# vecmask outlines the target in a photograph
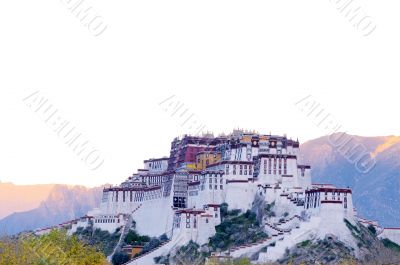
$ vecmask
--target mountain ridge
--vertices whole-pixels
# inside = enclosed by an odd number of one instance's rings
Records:
[[[55,225],[63,222],[83,216],[91,209],[99,205],[101,197],[101,192],[103,187],[88,188],[83,186],[74,186],[59,184],[55,184],[46,199],[40,203],[38,207],[27,211],[13,213],[0,220],[0,233],[5,234],[16,234],[23,231],[28,231]]]
[[[370,137],[345,134],[344,137],[351,138],[354,142],[363,146],[376,163],[367,173],[360,173],[357,169],[354,164],[347,160],[338,149],[332,145],[329,136],[324,136],[308,141],[301,145],[300,152],[302,162],[311,165],[313,182],[331,183],[338,186],[348,186],[353,189],[355,195],[353,199],[357,210],[360,215],[366,218],[379,221],[384,226],[400,226],[400,162],[398,158],[400,154],[400,137],[394,136],[382,136]]]

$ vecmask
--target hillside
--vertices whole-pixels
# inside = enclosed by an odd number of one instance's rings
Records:
[[[88,188],[81,186],[75,186],[71,187],[66,185],[55,185],[50,192],[46,200],[40,203],[38,207],[34,209],[22,212],[14,213],[0,220],[0,229],[1,233],[14,234],[23,231],[46,227],[54,225],[85,215],[87,211],[99,205],[101,197],[102,187]]]
[[[312,165],[312,177],[314,183],[331,183],[335,185],[344,187],[349,186],[353,191],[353,200],[359,214],[369,219],[377,220],[384,226],[399,226],[400,222],[400,162],[399,158],[400,152],[400,137],[393,136],[377,137],[363,137],[359,136],[345,135],[345,138],[352,139],[351,142],[363,145],[370,154],[376,161],[375,167],[365,174],[358,171],[353,163],[347,161],[329,142],[327,136],[311,140],[301,145],[300,152],[302,162]]]

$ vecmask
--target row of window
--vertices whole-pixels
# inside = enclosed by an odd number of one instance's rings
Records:
[[[253,175],[253,173],[252,169],[253,169],[252,165],[239,165],[239,166],[237,169],[237,165],[232,165],[232,174],[235,175],[238,173],[238,175]],[[226,175],[229,175],[230,173],[230,165],[226,165],[225,172]],[[236,170],[238,169],[238,171]]]
[[[151,162],[149,163],[149,167],[152,169],[161,169],[162,167],[162,162],[164,162],[160,160],[160,161]]]
[[[128,196],[130,202],[134,202],[148,200],[159,198],[161,197],[161,194],[159,190],[155,190],[157,191],[140,192],[126,191],[122,191],[122,202],[126,202],[128,200]],[[117,191],[113,191],[112,197],[112,201],[118,202],[119,200],[119,192]],[[103,194],[103,201],[106,201],[108,194],[109,193],[105,192]]]
[[[213,182],[213,180],[210,176],[209,180],[209,184],[212,184]],[[222,185],[223,181],[223,178],[221,177],[219,181],[219,183],[221,183]],[[215,177],[215,182],[213,183],[218,183],[218,179],[216,178]]]
[[[283,173],[285,176],[287,173],[287,159],[283,159],[279,158],[278,159],[274,158],[273,161],[270,157],[269,159],[264,159],[263,162],[263,169],[264,175],[268,174],[272,174],[273,173],[274,175],[278,173],[280,175]],[[283,172],[282,170],[283,167]],[[283,164],[282,162],[283,160]],[[278,167],[278,171],[277,169]],[[268,168],[268,172],[267,170]]]
[[[213,189],[213,185],[211,184],[209,184],[209,189],[212,190]],[[214,190],[218,190],[218,185],[214,185]],[[223,185],[219,185],[220,190],[223,190]]]
[[[332,195],[332,200],[336,200],[336,194],[337,196],[337,200],[340,200],[340,197],[341,193],[339,192],[335,193],[337,192],[333,192]],[[325,200],[328,200],[328,192],[325,192]],[[347,193],[344,193],[344,197],[347,201],[346,196],[347,198]]]
[[[211,178],[212,177],[217,177],[218,176],[223,177],[221,175],[212,173],[211,174],[207,174],[209,178],[210,177]],[[194,181],[196,181],[200,180],[199,175],[194,175],[193,178]]]
[[[116,221],[116,219],[95,219],[95,223],[115,223]],[[121,220],[117,219],[117,223],[121,222],[119,221]]]
[[[144,182],[148,184],[148,185],[151,184],[160,184],[165,181],[164,179],[168,177],[164,176],[148,176],[150,177],[144,176],[146,177],[142,177]]]

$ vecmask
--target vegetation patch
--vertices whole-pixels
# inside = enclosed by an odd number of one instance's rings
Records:
[[[400,254],[400,246],[392,241],[386,238],[382,240],[382,242],[384,245],[386,247],[393,250],[399,254]]]
[[[127,253],[120,251],[119,251],[115,253],[114,254],[112,258],[112,264],[115,265],[119,265],[124,264],[130,260],[129,255]]]
[[[120,232],[118,228],[116,232],[112,234],[107,231],[102,230],[98,228],[94,230],[90,226],[84,229],[82,227],[78,227],[76,232],[74,234],[81,240],[87,244],[95,247],[99,250],[103,252],[106,256],[110,255],[113,251],[118,242],[120,237]]]
[[[342,242],[336,240],[331,237],[324,238],[326,239],[314,241],[306,240],[299,243],[295,247],[291,249],[286,251],[285,257],[278,261],[281,264],[342,264],[341,262],[351,259],[351,250],[345,246]]]
[[[134,230],[130,230],[124,239],[124,242],[129,245],[140,245],[140,246],[144,245],[150,241],[151,241],[151,238],[149,236],[143,235],[145,236],[140,235]]]
[[[65,230],[53,230],[49,233],[42,236],[28,235],[11,238],[8,237],[0,238],[0,265],[7,265],[32,264],[36,265],[47,264],[73,264],[96,265],[107,265],[108,263],[104,254],[92,246],[90,246],[79,240],[77,236],[68,236]]]
[[[200,265],[205,263],[206,259],[210,254],[206,251],[200,251],[200,247],[196,242],[190,241],[189,243],[177,249],[174,255],[169,254],[166,256],[160,256],[153,259],[158,264],[164,264],[185,265],[189,264],[196,265]]]
[[[306,247],[310,245],[312,243],[311,240],[307,240],[303,241],[298,244],[298,247]]]
[[[210,238],[209,245],[212,249],[217,250],[226,250],[231,247],[243,245],[243,244],[254,243],[262,239],[267,238],[267,234],[265,233],[263,228],[257,220],[255,213],[249,210],[242,214],[240,214],[241,212],[237,210],[227,211],[227,206],[226,204],[221,207],[221,215],[222,221],[220,225],[216,226],[216,234]]]

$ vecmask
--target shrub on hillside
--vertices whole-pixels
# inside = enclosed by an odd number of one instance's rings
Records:
[[[162,243],[160,239],[156,238],[152,238],[149,242],[145,244],[140,254],[143,254],[151,251],[161,245],[161,243]]]
[[[119,240],[120,235],[119,230],[111,234],[107,231],[102,230],[98,228],[94,230],[90,227],[83,229],[82,228],[78,228],[75,234],[79,239],[83,241],[87,244],[92,246],[96,246],[99,249],[107,256],[112,253],[115,247]]]
[[[129,261],[129,255],[124,252],[117,252],[113,255],[112,260],[112,264],[115,265],[120,265],[125,263]]]
[[[248,243],[253,243],[259,240],[268,237],[257,220],[255,213],[249,210],[242,214],[238,210],[227,211],[226,216],[220,225],[216,226],[216,234],[210,238],[209,245],[211,247],[215,250],[222,249],[220,250],[225,250],[232,246],[236,246]]]
[[[126,236],[125,237],[124,241],[126,244],[133,245],[143,245],[151,240],[151,238],[147,236],[144,235],[144,236],[139,235],[135,230],[130,230]]]

